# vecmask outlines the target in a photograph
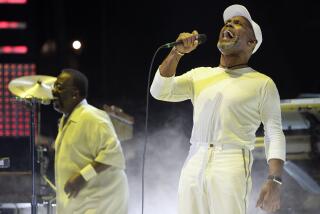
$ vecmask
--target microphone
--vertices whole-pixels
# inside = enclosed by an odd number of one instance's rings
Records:
[[[177,45],[182,44],[183,44],[182,40],[179,40],[174,42],[168,43],[167,43],[161,46],[161,48],[170,48]],[[199,34],[197,35],[196,36],[196,40],[198,40],[198,44],[203,44],[205,41],[206,43],[207,37],[205,34]]]

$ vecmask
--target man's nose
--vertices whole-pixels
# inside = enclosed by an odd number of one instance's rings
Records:
[[[229,22],[224,25],[227,27],[232,27],[233,26],[231,22]]]

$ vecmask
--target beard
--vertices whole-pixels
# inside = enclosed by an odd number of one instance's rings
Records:
[[[238,44],[238,38],[235,38],[235,39],[228,41],[219,40],[217,46],[219,50],[221,53],[221,54],[225,55],[229,55],[233,53],[236,48]]]
[[[52,103],[53,103],[53,107],[57,112],[62,113],[63,113],[61,109],[62,109],[63,105],[63,103],[59,100],[61,99],[58,98],[54,99]]]

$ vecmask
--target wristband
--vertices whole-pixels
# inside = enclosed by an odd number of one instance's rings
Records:
[[[267,179],[272,181],[280,185],[282,184],[282,180],[281,177],[272,175],[269,175]]]
[[[88,164],[87,166],[82,169],[81,169],[80,173],[85,180],[88,181],[92,178],[96,176],[97,174],[97,173],[91,164]]]
[[[173,51],[177,53],[178,55],[182,56],[186,53],[181,53],[180,50],[179,52],[175,46],[173,47]]]

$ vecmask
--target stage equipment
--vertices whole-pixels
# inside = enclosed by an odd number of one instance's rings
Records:
[[[31,160],[32,172],[32,192],[31,209],[31,213],[33,214],[37,213],[37,198],[35,188],[35,137],[36,133],[35,126],[35,117],[39,109],[41,104],[49,105],[53,97],[51,92],[54,82],[56,81],[56,77],[47,76],[43,75],[32,75],[26,76],[21,77],[11,80],[8,86],[9,89],[12,94],[15,95],[17,100],[21,101],[27,105],[30,112],[30,130],[31,128],[30,135]]]
[[[320,98],[300,98],[298,99],[290,99],[282,100],[281,104],[283,127],[288,143],[287,144],[288,157],[293,159],[295,158],[299,158],[299,154],[306,154],[307,158],[320,158]]]
[[[52,96],[51,90],[55,81],[56,81],[56,77],[54,77],[43,75],[31,75],[29,76],[25,76],[14,79],[10,82],[8,87],[11,93],[13,93],[17,98],[18,99],[23,101],[32,102],[43,104],[50,104],[50,103],[53,98],[53,94]]]
[[[10,166],[10,161],[9,157],[2,157],[4,158],[0,158],[0,168],[9,168]]]
[[[118,137],[120,141],[125,141],[131,139],[133,136],[133,130],[134,118],[126,113],[120,108],[114,105],[110,106],[106,104],[104,104],[103,107],[104,111],[106,111],[110,117]]]
[[[286,155],[287,161],[285,162],[284,169],[304,190],[314,194],[320,194],[320,186],[316,180],[317,176],[310,174],[294,163],[294,161],[309,161],[319,160],[320,156],[320,98],[299,98],[297,99],[289,99],[281,100],[281,105],[282,125],[286,140]],[[263,132],[262,127],[257,135],[256,142],[256,148],[253,153],[255,158],[261,159],[265,159],[265,154]]]
[[[287,146],[287,159],[291,160],[304,159],[310,159],[314,157],[320,157],[320,98],[299,98],[297,99],[287,99],[281,100],[281,105],[282,125],[284,133],[286,138]],[[261,158],[265,158],[264,153],[263,135],[263,131],[262,126],[257,135],[256,143],[257,151],[255,149],[256,157]]]

